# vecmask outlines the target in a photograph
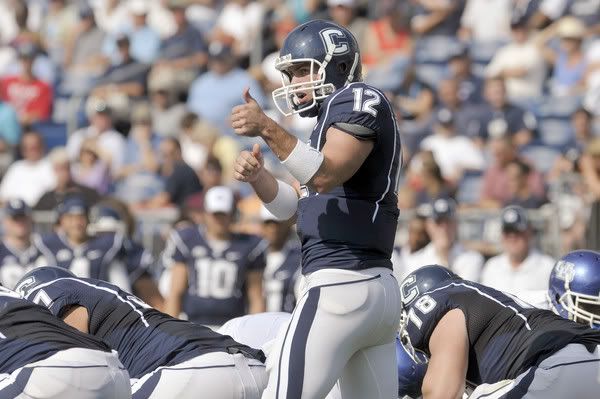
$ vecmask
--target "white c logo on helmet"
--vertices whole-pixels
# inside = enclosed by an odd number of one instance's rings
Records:
[[[333,28],[329,28],[320,32],[322,38],[326,49],[328,53],[329,53],[333,47],[333,55],[341,55],[347,53],[349,50],[349,44],[347,38],[341,30]]]

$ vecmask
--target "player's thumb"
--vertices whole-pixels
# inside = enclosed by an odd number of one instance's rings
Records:
[[[262,161],[262,157],[263,157],[261,152],[260,145],[257,143],[256,142],[253,146],[252,150],[252,154],[259,162]]]
[[[243,94],[243,98],[246,104],[247,103],[256,102],[256,101],[252,96],[250,93],[250,91],[249,87],[246,87],[244,90]]]

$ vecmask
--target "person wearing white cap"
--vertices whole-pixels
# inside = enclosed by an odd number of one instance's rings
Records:
[[[525,210],[518,206],[505,207],[501,214],[502,230],[502,253],[488,260],[484,267],[481,282],[493,288],[515,294],[525,291],[536,290],[545,290],[548,285],[548,280],[555,262],[553,258],[542,253],[535,249],[532,240],[532,230]]]
[[[582,47],[582,43],[586,33],[586,28],[582,21],[574,17],[569,16],[561,19],[549,27],[538,36],[539,44],[542,48],[543,55],[547,63],[551,65],[553,70],[550,89],[553,96],[566,96],[581,93],[584,87],[587,66],[586,61]],[[557,36],[560,40],[560,45],[557,51],[549,45],[549,41]]]
[[[168,289],[166,296],[166,313],[178,318],[183,312],[191,321],[210,326],[219,326],[229,319],[249,313],[257,313],[265,310],[263,295],[262,278],[265,265],[265,253],[268,243],[257,236],[234,233],[231,227],[235,211],[235,199],[232,190],[223,186],[216,186],[208,190],[204,197],[204,226],[194,225],[173,231],[167,243],[163,257],[165,268],[160,286]]]
[[[289,220],[281,220],[274,215],[263,205],[260,212],[262,224],[262,235],[269,244],[269,249],[267,254],[263,282],[266,301],[266,311],[271,312],[292,312],[296,303],[295,289],[300,275],[301,257],[299,242],[291,237],[291,224]]]

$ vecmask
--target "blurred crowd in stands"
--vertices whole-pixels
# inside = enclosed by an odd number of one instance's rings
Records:
[[[315,120],[280,116],[272,103],[271,93],[282,82],[273,62],[288,31],[312,18],[330,19],[352,31],[360,44],[365,81],[383,90],[395,106],[401,131],[405,171],[397,196],[403,217],[394,260],[399,277],[421,264],[439,263],[452,267],[463,276],[505,289],[534,289],[546,280],[554,260],[535,249],[543,237],[530,216],[542,212],[547,223],[555,223],[554,257],[574,248],[600,249],[600,0],[21,0],[5,0],[0,5],[0,201],[10,209],[11,200],[21,199],[33,210],[57,213],[57,207],[72,195],[83,198],[87,206],[111,206],[132,237],[143,219],[166,211],[173,223],[159,232],[164,242],[173,228],[208,224],[204,198],[208,189],[222,185],[231,189],[235,200],[228,209],[212,213],[228,213],[227,229],[266,236],[271,242],[271,272],[281,260],[282,249],[298,245],[288,223],[267,217],[249,188],[232,180],[232,163],[239,152],[255,142],[235,136],[228,120],[232,107],[241,103],[245,86],[270,116],[303,140],[309,136]],[[484,225],[495,218],[496,240],[464,239],[461,217],[479,211]],[[280,178],[291,179],[261,141],[268,165]],[[251,272],[269,266],[269,260],[251,267],[247,296],[256,299],[256,276]],[[155,273],[167,263],[156,249]],[[7,210],[4,230],[15,233]],[[214,239],[230,239],[221,232]],[[160,290],[169,297],[169,285]],[[263,280],[263,292],[271,283]]]

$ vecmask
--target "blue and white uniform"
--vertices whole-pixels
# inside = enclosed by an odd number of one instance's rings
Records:
[[[325,397],[337,381],[343,398],[389,398],[397,392],[397,374],[394,342],[400,317],[400,297],[397,280],[393,277],[391,258],[399,213],[396,193],[401,164],[401,142],[392,106],[381,91],[362,82],[354,82],[335,91],[320,104],[316,125],[310,137],[310,146],[318,150],[324,149],[328,128],[335,128],[361,140],[373,141],[373,149],[354,175],[340,186],[320,194],[307,187],[302,187],[297,212],[297,230],[301,242],[302,272],[298,301],[289,325],[278,337],[275,343],[275,355],[268,358],[269,383],[263,398],[302,398]]]
[[[77,331],[56,318],[46,309],[22,298],[15,292],[0,287],[0,398],[43,398],[52,399],[67,398],[98,399],[110,397],[127,398],[131,397],[128,373],[108,346],[98,338]]]
[[[263,288],[266,300],[266,312],[292,312],[296,304],[296,287],[301,273],[301,252],[300,247],[292,243],[289,243],[279,251],[269,251],[266,257],[266,265],[263,276]]]
[[[11,246],[3,239],[0,243],[0,285],[11,288],[13,288],[22,276],[34,267],[35,267],[40,256],[39,250],[33,245],[23,250],[19,250]]]
[[[69,244],[67,238],[61,233],[52,233],[38,237],[34,240],[34,244],[41,254],[45,266],[52,266],[65,268],[79,277],[86,278],[92,278],[107,281],[127,291],[131,291],[136,280],[146,273],[153,262],[151,254],[138,244],[126,238],[123,233],[106,232],[94,236],[80,246],[74,247]]]
[[[402,291],[406,301],[407,321],[405,329],[413,346],[429,355],[429,340],[438,323],[447,312],[458,308],[464,313],[469,343],[469,354],[466,381],[477,388],[471,397],[492,398],[557,398],[575,397],[583,399],[596,398],[600,387],[600,332],[563,318],[550,311],[536,308],[510,295],[480,284],[461,279],[455,276],[432,286],[426,292],[420,292],[418,287],[419,269],[413,275],[409,275],[402,284]]]
[[[248,301],[245,290],[248,272],[264,270],[265,264],[265,252],[268,246],[267,242],[256,236],[243,234],[233,234],[229,241],[213,241],[207,238],[203,230],[198,226],[191,226],[173,232],[167,244],[163,257],[166,272],[161,279],[161,286],[165,286],[164,279],[169,280],[169,267],[173,262],[186,264],[188,274],[188,290],[183,299],[183,311],[189,320],[201,324],[214,326],[221,325],[229,319],[247,314]]]
[[[133,396],[137,399],[158,398],[187,399],[204,395],[216,399],[259,398],[266,381],[263,352],[238,343],[230,337],[219,334],[206,327],[171,317],[152,308],[136,297],[108,283],[94,279],[60,278],[42,283],[27,291],[27,275],[19,285],[26,293],[25,298],[45,304],[55,316],[61,317],[65,310],[73,306],[83,306],[89,315],[89,333],[105,342],[119,353],[119,357],[131,375]]]

